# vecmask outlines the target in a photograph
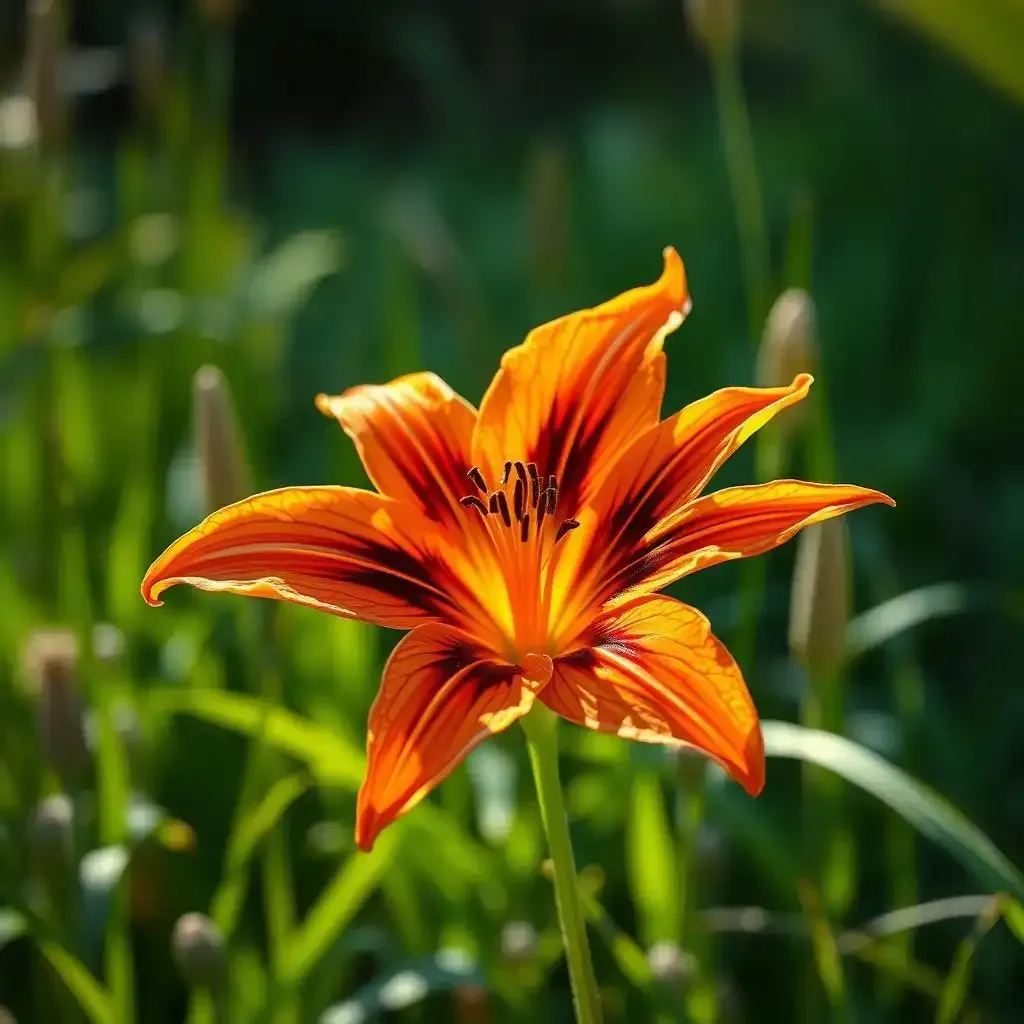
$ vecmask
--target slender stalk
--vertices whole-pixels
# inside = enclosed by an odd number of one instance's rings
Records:
[[[765,227],[761,190],[757,173],[752,130],[742,84],[737,47],[730,45],[715,48],[711,55],[713,85],[723,149],[736,217],[747,297],[749,332],[752,345],[757,344],[763,322],[768,310],[770,283],[770,256]]]
[[[600,1024],[601,1014],[598,992],[586,931],[584,913],[580,902],[573,854],[559,776],[558,753],[558,717],[538,703],[522,721],[530,756],[538,798],[552,862],[556,900],[568,965],[577,1024]]]

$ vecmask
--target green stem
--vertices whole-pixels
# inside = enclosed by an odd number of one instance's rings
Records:
[[[768,308],[768,298],[770,286],[770,258],[765,226],[761,190],[757,174],[752,129],[743,89],[737,49],[730,45],[716,48],[711,54],[714,92],[725,161],[735,210],[747,296],[750,338],[753,344],[757,344]]]
[[[576,1015],[578,1024],[600,1024],[601,1014],[598,992],[585,926],[585,920],[578,893],[576,871],[559,776],[557,716],[538,703],[522,721],[527,741],[542,818],[548,840],[553,870],[556,901],[567,959]]]

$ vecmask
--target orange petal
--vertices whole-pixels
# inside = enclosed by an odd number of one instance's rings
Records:
[[[368,771],[357,801],[356,841],[361,850],[369,850],[382,829],[419,803],[482,740],[507,728],[531,708],[535,693],[549,680],[553,664],[546,656],[528,656],[521,668],[494,660],[465,634],[439,623],[421,625],[398,643],[386,665],[380,691],[370,713],[368,732]]]
[[[753,796],[763,788],[765,769],[764,750],[757,713],[740,671],[725,646],[711,633],[708,621],[699,611],[666,596],[642,597],[600,618],[593,628],[590,645],[556,661],[551,680],[538,697],[560,716],[588,728],[644,742],[696,748],[714,759]]]
[[[477,412],[434,373],[410,374],[383,385],[358,386],[336,396],[318,395],[315,404],[324,413],[335,418],[355,443],[370,479],[381,493],[417,506],[432,520],[449,523],[455,515],[464,520],[466,511],[459,506],[459,499],[473,490],[465,475],[471,464],[471,440]]]
[[[618,592],[636,586],[643,591],[655,591],[690,573],[729,560],[761,554],[788,541],[803,528],[873,503],[896,504],[890,497],[878,491],[852,485],[811,483],[793,480],[781,480],[764,484],[723,489],[696,500],[652,529],[632,563],[623,567],[609,586]]]
[[[182,582],[202,589],[284,600],[393,627],[408,628],[431,618],[447,618],[460,622],[478,606],[460,582],[456,562],[433,531],[432,526],[417,510],[371,492],[343,487],[285,488],[257,495],[216,512],[169,547],[150,567],[142,584],[142,594],[149,604],[158,605],[163,591]]]
[[[697,496],[717,469],[744,442],[783,409],[805,398],[813,378],[802,373],[787,388],[726,388],[696,402],[648,430],[622,451],[586,513],[582,517],[584,526],[568,545],[573,552],[571,563],[579,572],[573,588],[581,598],[596,590],[598,604],[607,596],[601,581],[615,577],[635,560],[646,535],[664,518],[673,514]]]
[[[663,273],[658,283],[630,291],[598,307],[566,316],[531,331],[524,344],[507,352],[482,403],[473,440],[474,461],[491,477],[499,475],[505,460],[534,461],[542,475],[557,474],[559,485],[559,506],[568,518],[589,498],[626,440],[658,422],[664,385],[663,337],[681,323],[690,306],[683,264],[674,249],[667,248]]]

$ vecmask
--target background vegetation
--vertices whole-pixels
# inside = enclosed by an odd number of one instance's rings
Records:
[[[0,9],[0,1000],[18,1022],[161,1022],[569,1021],[571,1012],[539,822],[519,732],[485,745],[427,802],[363,856],[351,844],[366,717],[392,634],[302,611],[177,592],[156,612],[137,596],[145,566],[228,488],[363,480],[350,444],[312,408],[313,395],[429,366],[469,397],[481,394],[501,353],[534,324],[656,278],[663,245],[676,244],[688,266],[695,312],[670,342],[669,410],[722,385],[754,381],[763,322],[783,287],[808,288],[817,306],[817,393],[810,417],[735,458],[728,483],[780,470],[877,486],[896,497],[898,509],[850,517],[851,544],[803,580],[829,614],[822,657],[791,656],[786,637],[795,544],[752,567],[723,566],[675,589],[705,610],[740,658],[767,724],[768,789],[756,803],[699,762],[563,729],[563,773],[609,1021],[1013,1021],[1024,993],[1024,761],[1020,752],[1024,479],[1020,401],[1024,17],[1010,0],[750,1],[735,32],[725,4],[691,3],[697,22],[670,0],[466,4],[258,2],[15,4]],[[229,385],[238,425],[217,402]]]

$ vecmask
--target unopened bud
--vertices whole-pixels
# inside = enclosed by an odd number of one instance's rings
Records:
[[[537,941],[537,935],[536,930],[532,924],[526,921],[515,920],[506,923],[501,932],[501,949],[504,959],[511,964],[521,964],[530,962],[536,953]]]
[[[685,8],[691,28],[706,50],[713,53],[726,50],[734,44],[739,26],[739,0],[685,0]]]
[[[684,952],[676,943],[669,941],[658,941],[649,948],[647,955],[648,964],[655,982],[676,988],[682,986],[695,974],[695,961],[691,954]]]
[[[207,916],[199,913],[189,913],[178,919],[173,930],[172,943],[172,954],[181,975],[189,986],[217,990],[223,983],[226,973],[226,957],[223,937],[220,931]]]
[[[829,679],[842,664],[844,656],[844,638],[849,609],[848,534],[844,518],[834,518],[806,528],[799,537],[795,562],[789,624],[789,644],[794,656],[814,679]]]
[[[64,135],[65,112],[58,79],[58,67],[61,59],[65,36],[64,17],[59,0],[29,0],[28,7],[26,63],[30,94],[35,104],[41,145],[52,148],[59,145]]]
[[[28,637],[22,652],[22,669],[27,688],[35,699],[37,730],[43,755],[68,789],[74,788],[83,780],[90,764],[83,728],[84,703],[78,688],[77,674],[78,660],[78,645],[74,634],[66,630],[48,629],[34,632]]]
[[[248,496],[252,492],[250,475],[243,450],[241,433],[227,383],[220,370],[208,364],[197,371],[194,380],[195,441],[200,468],[205,509],[209,513]]]
[[[45,875],[60,873],[71,864],[73,852],[74,804],[66,794],[54,794],[42,800],[33,813],[29,826],[28,836],[33,865]]]
[[[810,296],[803,289],[791,288],[781,294],[772,307],[767,317],[757,358],[756,377],[759,386],[771,388],[788,387],[799,373],[813,373],[818,361],[817,324],[816,308]],[[775,422],[787,429],[792,429],[801,422],[806,410],[806,403],[799,403],[779,414]]]

